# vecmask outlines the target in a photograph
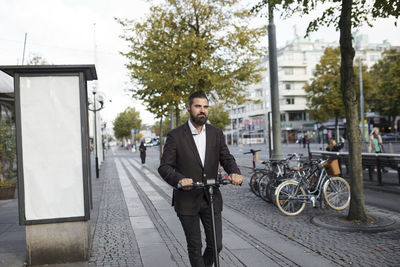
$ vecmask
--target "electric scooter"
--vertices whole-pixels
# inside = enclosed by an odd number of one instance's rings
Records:
[[[217,249],[217,245],[215,221],[213,201],[214,201],[214,188],[219,186],[220,185],[232,184],[231,180],[227,179],[223,179],[224,177],[220,178],[212,179],[207,179],[206,183],[200,182],[194,182],[193,184],[185,186],[181,186],[179,183],[177,187],[180,191],[186,188],[198,189],[199,188],[205,188],[208,190],[210,197],[210,207],[212,223],[213,240],[214,254],[213,252],[214,258],[214,265],[215,267],[219,267],[219,257]]]

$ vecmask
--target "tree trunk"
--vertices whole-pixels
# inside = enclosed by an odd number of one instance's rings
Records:
[[[362,149],[362,140],[359,125],[358,102],[354,86],[354,80],[353,61],[355,53],[354,49],[352,46],[351,23],[351,18],[352,0],[342,0],[342,7],[339,24],[340,34],[341,64],[340,75],[341,73],[341,88],[343,100],[345,106],[347,125],[347,130],[349,142],[349,150],[351,193],[351,199],[349,212],[347,218],[349,220],[367,221],[365,209],[363,184],[362,161],[361,153]]]
[[[180,124],[180,111],[178,106],[175,107],[176,117],[176,126],[177,128]]]
[[[6,179],[5,178],[3,174],[3,165],[1,157],[0,159],[0,182],[2,182]]]

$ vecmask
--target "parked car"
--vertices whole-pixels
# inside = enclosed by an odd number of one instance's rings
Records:
[[[144,140],[144,145],[147,147],[157,146],[160,145],[160,140],[158,136],[148,136],[144,137],[140,140]]]

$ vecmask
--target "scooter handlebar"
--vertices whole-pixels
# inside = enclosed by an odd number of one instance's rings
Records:
[[[202,182],[195,182],[192,184],[183,186],[179,183],[178,182],[177,189],[180,189],[191,188],[195,189],[202,188],[206,187],[211,186],[223,185],[232,184],[232,181],[229,179],[220,179],[222,180],[214,179],[207,179],[206,183]]]

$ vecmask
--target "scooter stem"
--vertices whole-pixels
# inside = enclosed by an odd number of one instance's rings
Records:
[[[213,239],[214,253],[214,265],[215,267],[219,267],[219,260],[217,244],[216,232],[215,221],[214,211],[213,198],[214,189],[213,186],[209,186],[208,189],[209,189],[210,199],[211,214],[212,224]]]

